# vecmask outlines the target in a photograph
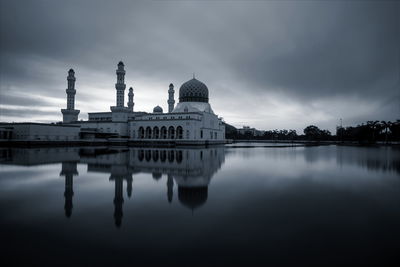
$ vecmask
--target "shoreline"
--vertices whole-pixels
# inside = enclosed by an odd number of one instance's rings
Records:
[[[234,140],[228,139],[224,141],[187,141],[183,140],[175,141],[150,141],[152,140],[141,141],[125,140],[117,139],[115,140],[89,140],[67,141],[52,141],[30,140],[31,141],[23,140],[0,140],[0,147],[16,147],[20,148],[43,147],[64,147],[69,146],[76,147],[89,146],[93,147],[100,146],[112,146],[135,147],[185,147],[189,146],[194,147],[203,147],[219,145],[228,145],[227,148],[249,148],[264,147],[271,148],[294,147],[319,146],[335,145],[340,146],[352,146],[375,147],[385,146],[396,147],[400,146],[400,142],[379,142],[370,144],[351,141],[317,141],[295,140]],[[265,145],[248,145],[244,144],[238,145],[242,143],[250,143],[267,144]],[[266,145],[268,144],[279,144],[277,145]]]

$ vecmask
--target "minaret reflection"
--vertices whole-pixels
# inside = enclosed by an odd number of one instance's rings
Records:
[[[132,187],[133,179],[132,175],[128,175],[126,178],[127,182],[127,194],[130,199],[132,195]]]
[[[67,218],[71,217],[72,213],[73,203],[73,194],[74,196],[73,187],[73,176],[79,174],[77,170],[77,163],[75,162],[62,162],[62,169],[60,173],[60,176],[65,176],[65,190],[64,194],[65,200],[64,211],[65,209],[65,215]]]
[[[168,174],[167,183],[167,194],[168,202],[171,203],[173,198],[173,189],[174,183],[173,178],[171,174]]]
[[[111,175],[109,180],[115,182],[115,190],[113,204],[114,202],[114,215],[115,225],[119,228],[122,223],[124,198],[123,197],[123,181],[126,180],[127,182],[127,194],[130,199],[132,192],[132,180],[133,182],[132,174],[128,172],[126,166],[116,165],[111,167]]]
[[[114,204],[114,214],[115,226],[120,227],[122,222],[123,212],[122,206],[124,201],[123,196],[123,179],[124,178],[111,175],[110,180],[114,180],[115,182],[115,193],[113,202]]]

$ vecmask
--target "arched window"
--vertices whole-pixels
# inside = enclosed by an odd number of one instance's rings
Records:
[[[176,130],[176,133],[177,139],[183,139],[183,128],[180,126],[178,126]]]
[[[161,139],[166,139],[167,137],[167,129],[164,125],[162,128],[161,126]]]
[[[175,130],[173,126],[170,126],[168,129],[168,139],[175,139]]]
[[[143,139],[144,137],[144,131],[143,127],[140,127],[139,130],[139,134],[138,132],[139,139]]]
[[[147,127],[146,130],[146,137],[144,138],[148,139],[152,139],[151,138],[152,131],[150,127]]]
[[[157,126],[153,128],[153,139],[159,139],[159,129]]]

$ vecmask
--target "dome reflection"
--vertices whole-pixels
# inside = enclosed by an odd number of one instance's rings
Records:
[[[128,150],[112,154],[95,153],[92,157],[87,157],[81,158],[81,162],[88,163],[88,172],[107,172],[111,174],[110,181],[114,181],[115,185],[114,207],[115,209],[114,215],[116,227],[120,227],[122,222],[123,212],[123,181],[127,181],[127,196],[132,196],[132,182],[134,174],[143,173],[147,173],[154,181],[158,182],[166,178],[166,193],[168,203],[172,203],[174,196],[174,185],[177,185],[177,193],[179,202],[185,207],[191,210],[198,208],[206,203],[208,196],[208,187],[212,177],[221,167],[225,159],[225,150],[222,145],[221,147],[201,148],[131,148]]]

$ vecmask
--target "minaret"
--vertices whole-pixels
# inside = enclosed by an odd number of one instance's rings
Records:
[[[133,112],[134,110],[134,104],[133,100],[134,96],[133,89],[131,86],[129,89],[128,98],[128,100],[127,105],[130,112]]]
[[[76,92],[75,87],[75,83],[76,79],[74,75],[75,73],[73,69],[70,69],[68,72],[67,82],[68,80],[68,86],[66,90],[67,96],[67,109],[61,109],[61,111],[63,115],[63,121],[64,123],[68,123],[73,122],[78,120],[78,115],[80,111],[79,110],[75,110],[75,96]]]
[[[115,85],[115,86],[117,93],[116,106],[119,107],[124,107],[124,93],[126,86],[124,82],[125,73],[124,66],[123,62],[121,61],[118,63],[118,67],[116,71],[117,77],[117,82]]]
[[[172,83],[169,85],[169,89],[168,91],[169,97],[167,102],[168,104],[168,112],[171,113],[174,108],[175,101],[174,98],[174,86]]]

